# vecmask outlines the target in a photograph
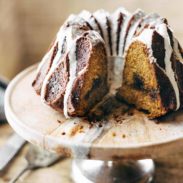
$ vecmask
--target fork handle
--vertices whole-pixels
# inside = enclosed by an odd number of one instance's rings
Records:
[[[33,169],[33,166],[30,166],[29,164],[25,166],[13,179],[8,182],[11,183],[16,183],[19,178],[27,171]]]

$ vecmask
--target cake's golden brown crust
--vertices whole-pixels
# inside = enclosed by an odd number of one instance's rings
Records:
[[[123,83],[121,88],[119,94],[124,100],[131,104],[133,104],[139,109],[143,110],[147,113],[150,118],[158,117],[165,114],[167,111],[175,108],[175,95],[168,79],[155,63],[150,63],[148,50],[145,44],[138,41],[134,41],[129,48],[126,56],[126,60],[123,75]]]

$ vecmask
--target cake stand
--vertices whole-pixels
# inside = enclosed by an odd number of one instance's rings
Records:
[[[6,92],[5,99],[5,109],[7,118],[11,126],[17,133],[30,142],[46,149],[57,153],[61,153],[74,158],[72,168],[72,177],[75,182],[84,183],[89,183],[94,182],[98,183],[139,182],[151,182],[154,171],[154,164],[152,159],[159,158],[180,151],[183,146],[183,115],[182,111],[178,111],[158,120],[148,120],[145,115],[139,112],[131,111],[123,104],[119,107],[110,115],[108,119],[100,122],[92,123],[80,118],[73,118],[66,120],[63,115],[55,111],[41,102],[40,97],[36,95],[31,85],[36,71],[36,64],[25,70],[13,79]]]

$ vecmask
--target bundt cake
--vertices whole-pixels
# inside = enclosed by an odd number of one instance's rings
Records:
[[[118,99],[134,105],[140,110],[144,111],[150,118],[155,118],[163,115],[170,111],[175,111],[182,107],[183,103],[183,52],[179,43],[173,34],[173,32],[168,24],[167,20],[154,13],[146,15],[143,11],[138,9],[132,14],[123,8],[119,8],[114,13],[110,14],[104,10],[97,10],[94,14],[84,10],[77,15],[70,15],[58,32],[56,38],[51,45],[49,50],[43,58],[38,68],[36,77],[32,84],[37,94],[40,95],[43,102],[64,114],[66,118],[73,116],[85,116],[100,103],[112,94]]]

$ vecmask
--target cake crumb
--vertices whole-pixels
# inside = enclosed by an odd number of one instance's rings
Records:
[[[116,115],[113,115],[114,118],[116,122],[121,124],[123,121],[121,120],[123,120],[120,115],[114,114]]]
[[[126,138],[126,135],[124,134],[123,133],[122,138]]]
[[[80,129],[79,132],[80,133],[84,133],[85,131]]]
[[[99,127],[100,128],[104,126],[101,124],[98,125]]]
[[[58,120],[56,121],[60,124],[64,123],[62,121]]]
[[[114,133],[113,131],[112,136],[115,137],[116,135],[115,131]]]
[[[89,126],[89,128],[90,130],[93,126],[92,122]]]
[[[85,126],[81,125],[80,124],[78,132],[80,133],[84,133],[84,129],[83,131],[84,127]]]
[[[128,111],[128,115],[131,116],[134,114],[134,111]]]
[[[113,116],[115,119],[119,117],[119,115],[115,114],[113,114]]]
[[[157,120],[156,119],[155,124],[159,125],[157,124],[159,124],[161,123]]]

